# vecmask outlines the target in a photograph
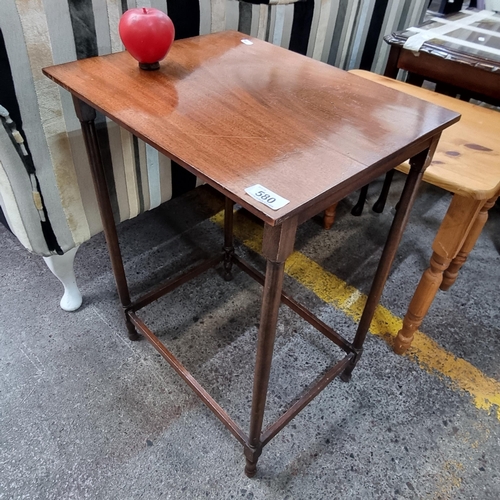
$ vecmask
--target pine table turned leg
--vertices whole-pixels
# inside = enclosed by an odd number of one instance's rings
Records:
[[[494,205],[498,197],[497,195],[486,202],[481,209],[462,247],[447,269],[444,273],[443,281],[440,288],[445,291],[449,289],[455,282],[461,268],[466,261],[470,252],[472,251],[484,227],[488,218],[488,212]]]
[[[338,203],[335,203],[326,209],[324,213],[323,227],[325,230],[329,230],[332,226],[335,220],[337,205],[338,207]]]
[[[443,273],[450,263],[450,259],[443,258],[434,252],[430,261],[430,267],[424,272],[413,297],[403,321],[403,327],[398,333],[393,346],[394,352],[401,354],[405,353],[412,343],[415,331],[419,328],[432,303],[442,281],[443,277]]]
[[[454,195],[432,246],[433,252],[430,262],[430,267],[424,272],[409,306],[408,312],[405,316],[402,329],[398,332],[393,348],[397,354],[403,354],[410,347],[415,332],[421,324],[430,307],[443,280],[443,275],[464,244],[478,216],[480,210],[484,204],[484,200],[475,200]]]

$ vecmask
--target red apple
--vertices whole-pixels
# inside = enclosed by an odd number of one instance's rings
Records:
[[[144,7],[142,8],[135,8],[127,10],[122,16],[119,23],[119,33],[123,43],[128,52],[138,61],[141,68],[146,69],[155,69],[159,68],[158,61],[162,60],[167,54],[174,39],[175,31],[173,23],[167,14],[157,9]]]

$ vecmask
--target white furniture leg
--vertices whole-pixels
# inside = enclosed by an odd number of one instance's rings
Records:
[[[64,287],[64,294],[60,302],[60,307],[66,311],[75,311],[82,305],[82,296],[77,286],[74,271],[74,261],[76,253],[79,247],[75,247],[62,255],[55,255],[48,257],[43,257],[48,267],[55,276],[60,280]]]

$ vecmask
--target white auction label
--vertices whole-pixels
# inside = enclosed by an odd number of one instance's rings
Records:
[[[282,197],[268,189],[258,184],[245,189],[245,192],[251,196],[256,200],[268,206],[274,210],[278,210],[290,202],[290,201]]]

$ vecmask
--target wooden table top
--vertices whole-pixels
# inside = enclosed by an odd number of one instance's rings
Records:
[[[362,70],[353,70],[351,73],[431,102],[458,112],[462,115],[461,120],[443,132],[432,162],[424,174],[424,181],[463,196],[476,199],[489,199],[500,192],[500,112],[486,107],[479,106],[412,85]],[[405,165],[401,170],[407,171],[409,166]]]
[[[60,85],[186,168],[271,225],[281,224],[287,218],[316,209],[320,210],[416,153],[434,135],[459,119],[457,113],[371,82],[333,67],[237,32],[229,31],[176,41],[158,71],[141,71],[135,60],[126,52],[81,60],[44,69],[44,73]],[[250,197],[244,189],[258,183],[290,201],[285,207],[275,211]]]
[[[416,27],[411,27],[384,37],[385,41],[393,45],[399,45],[411,50],[424,52],[447,60],[469,65],[486,71],[500,74],[500,15],[491,11],[480,11],[472,9],[463,11],[444,17],[435,17]]]

